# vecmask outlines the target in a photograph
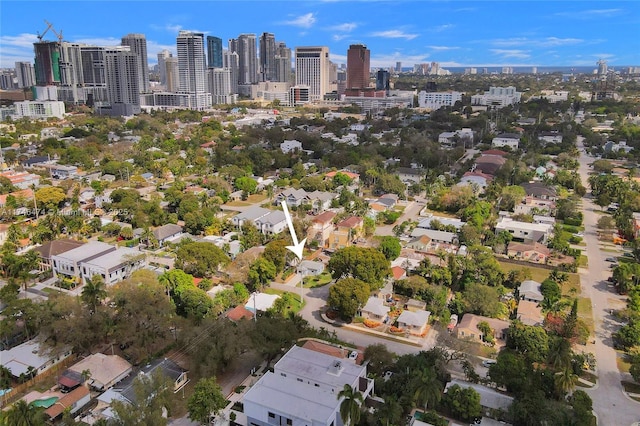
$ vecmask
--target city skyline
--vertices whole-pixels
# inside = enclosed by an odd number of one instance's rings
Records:
[[[176,55],[176,38],[180,30],[194,31],[221,38],[225,49],[227,40],[246,34],[270,33],[293,49],[297,46],[328,46],[332,63],[345,64],[349,44],[364,44],[371,50],[371,68],[390,67],[401,61],[404,68],[423,62],[439,62],[442,67],[489,66],[595,66],[597,60],[606,59],[611,67],[640,64],[640,40],[637,29],[640,25],[640,6],[634,2],[623,1],[602,3],[568,1],[564,2],[370,1],[347,1],[335,0],[296,2],[236,2],[224,1],[212,2],[138,1],[129,1],[49,2],[11,1],[3,2],[0,20],[0,68],[13,67],[16,61],[33,61],[33,44],[46,28],[45,19],[53,23],[55,30],[62,33],[66,41],[108,46],[119,45],[123,36],[133,32],[146,35],[149,65],[157,64],[157,54],[165,48]],[[98,18],[106,25],[95,25],[79,16]],[[55,40],[55,34],[50,30],[43,39]]]

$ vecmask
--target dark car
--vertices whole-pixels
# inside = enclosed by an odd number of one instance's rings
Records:
[[[616,263],[618,262],[616,258],[614,257],[608,257],[604,260],[608,262]]]

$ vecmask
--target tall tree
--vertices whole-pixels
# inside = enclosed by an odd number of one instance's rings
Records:
[[[88,306],[91,312],[95,312],[98,305],[106,298],[107,294],[106,287],[103,279],[101,275],[95,275],[85,281],[87,282],[82,289],[81,294],[81,298],[84,303]]]
[[[363,397],[361,392],[356,389],[352,388],[349,384],[345,384],[342,390],[338,394],[338,399],[344,398],[340,404],[340,415],[344,425],[351,426],[358,424],[361,416],[361,406],[363,402]]]
[[[114,401],[111,406],[114,412],[115,416],[113,420],[113,425],[119,426],[146,425],[163,426],[168,424],[167,418],[163,414],[164,409],[170,415],[173,402],[172,393],[173,385],[170,380],[159,371],[149,375],[140,375],[133,381],[134,394],[135,396],[131,402],[119,401]]]
[[[329,296],[327,300],[328,305],[336,309],[342,318],[349,319],[355,316],[359,307],[363,307],[369,297],[370,291],[369,285],[363,281],[353,278],[343,278],[329,289]]]
[[[0,425],[5,426],[43,426],[46,424],[44,418],[43,409],[27,403],[25,400],[21,399],[12,405],[10,409],[0,413]]]
[[[189,418],[204,424],[208,424],[211,420],[212,416],[214,416],[227,405],[227,401],[223,395],[221,388],[217,382],[215,377],[209,378],[201,378],[195,386],[194,392],[188,401]]]
[[[425,412],[429,407],[433,408],[438,404],[442,396],[442,391],[443,385],[438,379],[434,367],[424,367],[417,371],[414,377],[414,384],[415,388],[414,397],[414,402],[424,406]]]

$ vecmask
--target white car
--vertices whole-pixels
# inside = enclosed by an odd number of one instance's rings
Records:
[[[356,360],[357,356],[358,356],[358,352],[356,351],[351,351],[348,357],[348,358],[352,360]]]
[[[483,360],[482,364],[483,366],[488,368],[489,367],[492,365],[496,364],[498,362],[495,360]]]

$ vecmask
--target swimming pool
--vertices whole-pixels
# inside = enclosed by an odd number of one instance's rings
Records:
[[[32,401],[30,405],[36,406],[37,407],[41,407],[48,408],[55,404],[59,398],[59,397],[55,396],[47,398],[41,399],[40,399]]]

